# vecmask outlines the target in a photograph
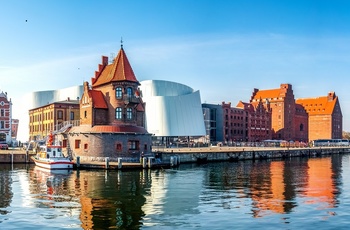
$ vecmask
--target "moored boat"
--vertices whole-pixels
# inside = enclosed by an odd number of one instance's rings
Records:
[[[46,145],[44,145],[40,146],[40,150],[35,156],[31,156],[35,164],[40,167],[52,170],[55,169],[72,169],[73,167],[73,163],[69,158],[64,156],[62,152],[62,146],[58,145],[53,145],[53,137],[50,133],[49,140]]]

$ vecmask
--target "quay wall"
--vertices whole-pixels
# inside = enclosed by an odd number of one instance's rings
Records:
[[[331,147],[327,148],[323,147],[324,148],[294,148],[296,149],[280,148],[267,149],[261,148],[237,149],[222,148],[214,149],[190,149],[158,151],[156,154],[163,162],[168,162],[171,164],[189,163],[204,162],[227,161],[251,160],[268,159],[273,159],[295,157],[299,157],[310,156],[308,157],[327,155],[342,153],[350,153],[350,147]]]
[[[3,163],[33,163],[32,159],[31,161],[31,156],[35,155],[35,154],[24,152],[26,151],[13,151],[9,150],[3,151],[3,149],[0,153],[0,164]]]
[[[224,147],[220,148],[179,148],[158,150],[153,152],[155,157],[151,157],[150,159],[159,165],[166,166],[173,166],[185,163],[197,163],[221,161],[259,160],[260,159],[279,159],[294,157],[301,157],[305,156],[309,157],[336,154],[341,154],[350,153],[350,147],[333,147],[311,148],[260,148],[256,147],[246,148],[237,148]],[[0,151],[0,163],[33,163],[30,157],[35,154],[24,151],[14,151],[9,150],[5,151]],[[93,160],[81,162],[82,166],[89,168],[106,168],[106,159],[102,159],[98,162]],[[148,167],[148,164],[142,165],[139,163],[127,163],[123,162],[123,168],[133,168]],[[107,157],[109,166],[112,168],[118,168],[119,163]]]

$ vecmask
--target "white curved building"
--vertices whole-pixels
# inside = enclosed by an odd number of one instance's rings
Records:
[[[78,100],[81,98],[83,91],[83,87],[84,86],[80,85],[79,86],[75,86],[67,88],[59,89],[55,90],[39,91],[34,92],[29,96],[30,100],[29,102],[30,108],[31,109],[43,106],[54,102],[67,100],[68,97],[72,100]]]
[[[203,136],[206,134],[204,120],[201,103],[200,95],[199,91],[195,91],[191,88],[185,85],[178,83],[160,80],[147,80],[141,82],[140,88],[143,101],[146,103],[146,128],[148,132],[153,134],[156,136]]]

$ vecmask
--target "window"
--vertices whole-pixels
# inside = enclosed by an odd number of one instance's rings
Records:
[[[127,108],[127,119],[130,120],[132,119],[132,109],[131,108]]]
[[[84,111],[84,118],[87,118],[87,111]]]
[[[75,149],[80,149],[81,141],[82,140],[75,140]]]
[[[67,140],[65,138],[62,143],[62,147],[65,148],[67,147]]]
[[[300,131],[303,131],[304,129],[303,124],[300,124]]]
[[[117,87],[116,90],[116,98],[122,98],[122,88],[121,87]]]
[[[122,151],[122,145],[119,143],[117,143],[116,148],[117,151]]]
[[[116,107],[116,114],[115,115],[116,119],[120,119],[118,120],[122,119],[122,108],[118,107],[117,109]]]
[[[4,117],[5,114],[4,109],[1,109],[0,112],[0,116],[3,117]]]
[[[84,150],[87,150],[88,148],[88,144],[86,142],[84,145]]]
[[[133,95],[133,91],[131,87],[128,87],[127,89],[127,93],[128,97],[131,97]]]
[[[5,122],[4,121],[0,121],[0,129],[4,129],[5,127]]]
[[[63,111],[62,110],[58,110],[57,113],[58,120],[59,119],[63,119]]]
[[[74,112],[72,110],[70,113],[70,120],[74,120]]]
[[[129,151],[130,150],[138,150],[139,148],[139,141],[136,141],[132,140],[128,142]]]

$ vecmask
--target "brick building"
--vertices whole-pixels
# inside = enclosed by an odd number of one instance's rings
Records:
[[[66,142],[65,145],[73,157],[80,156],[83,161],[85,158],[90,159],[101,160],[108,156],[113,161],[120,157],[135,158],[139,158],[141,153],[147,154],[151,152],[151,136],[144,127],[145,114],[144,105],[140,96],[138,88],[140,84],[136,78],[122,46],[116,58],[114,59],[112,64],[108,64],[108,57],[103,56],[102,61],[97,70],[90,86],[88,82],[84,82],[84,89],[82,97],[80,101],[80,126],[75,126],[65,133]]]
[[[78,122],[80,117],[79,108],[79,100],[71,100],[68,98],[64,101],[55,102],[29,110],[29,140],[34,141],[45,140],[48,135],[52,132],[56,131],[60,129],[67,124]]]
[[[246,116],[247,118],[246,112],[243,108],[231,107],[231,103],[228,103],[222,102],[223,115],[224,135],[224,140],[226,143],[230,143],[238,141],[246,141]]]
[[[0,143],[6,143],[10,144],[11,142],[11,126],[12,116],[11,112],[12,108],[12,104],[11,100],[8,100],[7,95],[7,93],[1,92],[0,95]]]
[[[342,139],[342,113],[338,97],[336,95],[334,92],[329,92],[327,96],[312,98],[305,98],[297,99],[296,103],[303,107],[306,111],[308,115],[308,119],[309,127],[308,125],[309,141],[320,139]]]
[[[246,118],[246,141],[254,142],[259,141],[268,140],[272,138],[271,123],[271,110],[270,105],[267,100],[265,106],[261,100],[257,103],[245,103],[241,101],[237,105],[238,108],[243,108],[247,115]]]
[[[271,118],[272,138],[277,140],[298,141],[307,142],[307,136],[308,118],[307,113],[303,111],[303,107],[297,106],[295,100],[291,84],[281,84],[280,88],[276,89],[262,90],[254,89],[250,102],[252,105],[262,102],[265,106],[269,105],[271,112],[272,117]]]

